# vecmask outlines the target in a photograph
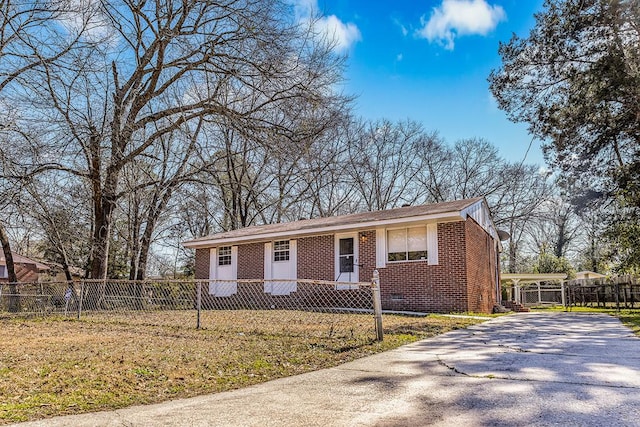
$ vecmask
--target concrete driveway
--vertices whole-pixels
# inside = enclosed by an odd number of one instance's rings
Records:
[[[640,340],[614,318],[604,315],[553,313],[528,313],[501,317],[467,329],[449,333],[381,354],[365,358],[333,368],[269,382],[239,390],[160,404],[86,415],[63,417],[21,425],[26,426],[371,426],[519,426],[542,425],[575,426],[640,426]]]

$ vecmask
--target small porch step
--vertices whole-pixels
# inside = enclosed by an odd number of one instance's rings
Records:
[[[509,309],[515,312],[528,312],[531,310],[520,303],[513,301],[503,301],[502,304],[505,308]]]

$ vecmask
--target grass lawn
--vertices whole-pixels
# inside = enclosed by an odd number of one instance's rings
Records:
[[[636,309],[634,310],[622,309],[618,312],[615,308],[576,307],[571,307],[569,310],[562,306],[552,306],[554,307],[536,308],[532,310],[544,312],[547,311],[584,313],[605,313],[619,318],[623,324],[631,329],[635,335],[640,336],[640,310]]]
[[[62,318],[15,319],[9,318],[0,320],[0,424],[45,418],[53,416],[118,408],[228,390],[274,379],[337,365],[360,357],[387,350],[427,337],[480,322],[482,320],[434,316],[422,317],[384,316],[385,341],[381,343],[374,342],[372,315],[304,313],[293,319],[290,312],[266,311],[203,312],[203,329],[196,331],[192,312],[174,312],[148,313],[140,317],[86,317],[79,321]]]

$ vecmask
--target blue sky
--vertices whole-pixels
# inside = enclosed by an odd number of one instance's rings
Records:
[[[336,38],[337,48],[348,54],[346,92],[357,96],[355,113],[367,119],[388,118],[394,120],[412,119],[420,122],[429,130],[437,130],[450,145],[460,138],[483,137],[499,148],[501,156],[512,162],[522,161],[531,141],[524,124],[515,124],[508,121],[504,112],[498,109],[488,89],[487,77],[492,69],[499,67],[501,62],[497,50],[499,41],[508,41],[513,33],[525,37],[534,24],[533,14],[542,9],[543,0],[397,0],[393,1],[351,0],[296,0],[299,15],[313,9],[321,11],[325,17],[318,25]],[[538,141],[534,141],[526,161],[533,164],[544,164]]]

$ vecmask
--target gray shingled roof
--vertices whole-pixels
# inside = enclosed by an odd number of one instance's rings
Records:
[[[359,224],[381,221],[450,213],[455,214],[484,199],[476,198],[416,206],[410,206],[378,211],[368,212],[330,217],[318,218],[275,224],[252,226],[231,231],[213,234],[208,236],[184,242],[184,246],[196,246],[200,243],[222,240],[244,240],[250,236],[260,239],[260,235],[273,234],[280,234],[284,235],[288,233],[297,234],[306,230],[327,229],[328,232],[331,228],[351,225],[355,227]]]

